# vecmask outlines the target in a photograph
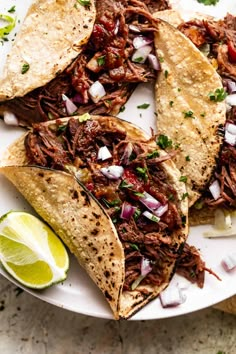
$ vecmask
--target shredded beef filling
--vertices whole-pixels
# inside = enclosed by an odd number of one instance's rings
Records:
[[[191,282],[193,283],[197,283],[197,285],[201,288],[203,288],[204,284],[204,279],[205,271],[206,271],[213,275],[219,280],[221,280],[213,271],[205,266],[205,262],[202,260],[198,250],[193,246],[189,246],[188,244],[185,244],[182,252],[177,260],[176,273],[183,276]]]
[[[180,25],[179,28],[199,49],[204,51],[207,56],[222,78],[223,85],[228,94],[236,93],[236,17],[229,14],[222,20],[216,21],[196,20],[187,22]],[[216,201],[213,197],[208,188],[203,193],[203,197],[197,203],[195,207],[200,208],[204,205],[213,208],[222,207],[230,210],[236,208],[236,146],[228,143],[225,140],[222,145],[220,155],[217,161],[217,166],[209,185],[216,179],[219,183],[221,192],[219,197]],[[219,134],[224,136],[227,124],[236,124],[236,108],[235,106],[228,109],[227,113],[225,126],[219,127]]]
[[[75,173],[77,177],[104,207],[114,223],[125,252],[125,279],[124,290],[131,290],[138,279],[142,285],[147,284],[161,285],[168,277],[168,268],[179,256],[180,248],[173,238],[173,233],[179,230],[185,221],[178,207],[176,190],[168,180],[168,177],[162,167],[161,162],[166,159],[159,155],[158,150],[152,150],[146,142],[129,140],[125,131],[112,127],[108,128],[96,120],[88,120],[80,124],[77,119],[71,118],[66,125],[61,124],[61,120],[57,120],[57,126],[49,127],[42,124],[34,124],[33,129],[25,138],[25,146],[29,164],[35,164],[41,166],[69,171]],[[147,193],[164,205],[168,205],[168,210],[157,220],[150,220],[143,213],[149,209],[139,200]],[[107,167],[114,165],[122,166],[124,170],[122,176],[116,179],[109,179],[101,171],[101,167]],[[112,157],[104,161],[98,160],[98,152],[103,145],[107,147]],[[122,210],[126,204],[135,208],[133,215],[126,220],[122,215]],[[143,279],[141,276],[141,267],[143,259],[148,260],[151,270]],[[196,273],[195,281],[201,284],[204,276],[204,267]],[[166,158],[172,158],[170,153]],[[187,255],[191,257],[191,251]]]
[[[150,12],[168,8],[167,1],[163,0],[156,1],[152,0],[141,1],[135,0],[104,0],[96,2],[97,15],[92,34],[88,43],[82,52],[64,72],[58,73],[57,77],[46,85],[35,90],[24,96],[0,103],[0,114],[9,111],[16,115],[21,125],[30,126],[35,123],[70,115],[62,98],[62,94],[66,95],[77,107],[76,113],[81,114],[85,112],[96,114],[107,114],[116,115],[132,93],[138,83],[153,80],[156,76],[155,72],[148,64],[148,60],[143,63],[138,60],[131,60],[135,49],[133,45],[133,38],[139,35],[144,36],[152,40],[155,29],[153,25],[154,19]],[[106,93],[98,102],[94,102],[89,94],[89,89],[97,80],[102,84]],[[153,47],[152,51],[154,54],[154,44],[150,43]]]

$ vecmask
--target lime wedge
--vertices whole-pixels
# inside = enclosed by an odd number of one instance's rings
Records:
[[[36,289],[43,289],[55,283],[65,280],[67,271],[69,267],[69,260],[67,252],[64,245],[52,230],[44,223],[33,215],[23,212],[11,211],[0,218],[0,260],[4,268],[17,280],[22,284],[28,287]]]

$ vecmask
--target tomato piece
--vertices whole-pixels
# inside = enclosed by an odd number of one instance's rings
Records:
[[[144,188],[143,181],[139,180],[135,173],[128,169],[125,169],[124,173],[123,174],[122,179],[128,184],[133,186],[129,188],[133,190],[133,191],[141,193],[144,192]]]
[[[229,59],[231,62],[236,63],[236,48],[233,42],[232,41],[228,41],[228,55]]]

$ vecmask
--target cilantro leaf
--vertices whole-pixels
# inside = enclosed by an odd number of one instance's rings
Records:
[[[172,140],[171,140],[165,135],[161,135],[163,134],[159,135],[157,140],[156,143],[158,145],[163,149],[166,149],[168,147],[172,147]]]

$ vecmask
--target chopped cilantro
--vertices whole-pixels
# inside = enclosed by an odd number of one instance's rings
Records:
[[[91,0],[76,0],[78,1],[80,5],[85,6],[89,6],[91,4],[90,1]]]
[[[134,59],[133,58],[133,62],[140,63],[142,62],[144,58],[143,57],[139,57]]]
[[[141,214],[141,211],[138,207],[135,211],[134,216],[133,216],[135,221],[138,219]]]
[[[175,195],[171,194],[168,196],[168,200],[173,201],[174,200],[174,196]]]
[[[179,180],[181,182],[185,182],[186,184],[187,180],[187,177],[185,176],[181,176]]]
[[[143,198],[144,197],[144,193],[136,192],[134,192],[134,194],[135,196]]]
[[[164,62],[164,57],[160,57],[158,58],[160,63]]]
[[[157,140],[156,143],[158,145],[163,149],[166,149],[168,147],[172,147],[172,140],[171,140],[165,135],[161,135],[163,134],[159,135]]]
[[[155,150],[151,153],[147,154],[147,159],[150,159],[155,158],[160,156],[159,152],[156,150]]]
[[[120,109],[119,113],[120,112],[124,112],[125,110],[125,106],[121,106]]]
[[[57,128],[57,132],[60,133],[64,132],[66,130],[67,126],[66,124],[64,125],[59,125]]]
[[[215,5],[220,1],[218,0],[196,0],[200,3],[202,3],[207,6],[210,5]]]
[[[182,198],[183,201],[187,196],[188,198],[188,193],[183,193]]]
[[[154,215],[152,215],[151,218],[152,221],[158,223],[160,220],[160,218]]]
[[[129,243],[130,247],[135,250],[138,251],[140,251],[139,247],[135,244],[131,243]]]
[[[167,78],[169,74],[168,70],[165,70],[164,74],[165,78]]]
[[[219,88],[214,91],[216,92],[210,92],[208,95],[211,101],[220,102],[224,100],[226,98],[227,94],[225,90],[223,89],[225,88]]]
[[[138,105],[137,108],[140,109],[146,109],[151,105],[147,103],[143,103],[145,104]]]
[[[174,101],[170,101],[169,103],[170,107],[172,107],[174,103]]]
[[[28,63],[27,63],[23,64],[23,65],[21,69],[21,74],[24,74],[29,70],[30,66]]]
[[[186,161],[190,161],[190,156],[188,154],[185,158]]]
[[[104,198],[102,198],[102,200],[106,207],[109,208],[115,206],[120,205],[121,201],[118,199],[112,200],[114,201],[109,201]]]
[[[194,115],[193,117],[193,113],[190,109],[189,111],[183,111],[184,117],[185,118],[191,118],[195,119]]]
[[[204,112],[200,114],[201,117],[205,117],[206,113]]]
[[[104,55],[97,58],[98,67],[99,66],[103,66],[105,64],[105,60],[106,56]]]
[[[124,180],[122,180],[119,186],[119,188],[132,188],[133,186],[133,184],[130,184],[128,183]]]
[[[178,90],[179,93],[181,90],[181,88],[176,89]]]
[[[145,168],[140,167],[136,167],[136,169],[138,176],[139,176],[146,182],[148,179],[147,168],[143,167]]]
[[[17,6],[12,6],[8,11],[8,13],[14,13],[16,11],[15,7]]]

